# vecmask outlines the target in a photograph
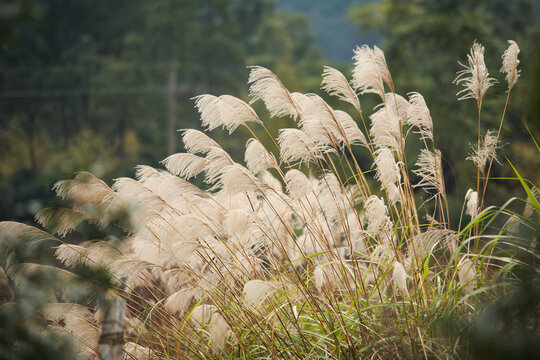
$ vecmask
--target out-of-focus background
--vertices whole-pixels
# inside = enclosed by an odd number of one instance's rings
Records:
[[[540,179],[540,159],[526,127],[539,140],[540,118],[540,57],[539,2],[534,0],[381,0],[377,1],[357,0],[114,0],[77,1],[73,0],[0,1],[0,220],[31,222],[38,209],[58,202],[51,189],[54,183],[81,170],[89,171],[109,182],[116,177],[133,175],[135,164],[158,166],[160,160],[182,148],[177,129],[200,126],[191,98],[201,93],[228,94],[247,99],[248,65],[260,65],[272,69],[291,91],[320,93],[319,87],[323,65],[331,65],[351,74],[353,49],[360,44],[376,45],[384,50],[399,94],[417,91],[424,95],[434,120],[436,145],[442,150],[448,190],[453,207],[459,211],[464,193],[474,180],[475,167],[464,160],[470,151],[469,143],[476,139],[476,109],[473,101],[457,102],[455,94],[459,89],[451,82],[475,39],[485,46],[487,67],[500,82],[487,92],[482,118],[484,130],[497,128],[504,103],[506,83],[498,71],[508,38],[517,41],[521,48],[521,77],[512,95],[502,134],[503,147],[494,174],[498,177],[513,176],[506,159],[510,159],[526,177],[536,182]],[[240,161],[246,137],[242,131],[229,136],[218,130],[213,136]],[[489,203],[500,204],[519,188],[510,182],[494,180],[489,187]],[[369,115],[376,104],[376,96],[360,97],[364,113]],[[273,128],[286,124],[287,120],[270,119],[266,122]],[[349,110],[348,105],[332,101],[332,106]],[[366,157],[363,165],[367,170],[371,165]]]

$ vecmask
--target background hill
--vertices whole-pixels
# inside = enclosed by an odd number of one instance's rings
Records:
[[[305,14],[310,22],[310,27],[316,42],[326,59],[337,62],[349,62],[352,56],[352,50],[356,45],[363,44],[373,45],[380,39],[376,31],[366,31],[360,32],[357,25],[348,20],[348,13],[350,8],[354,6],[358,6],[372,2],[372,0],[335,0],[331,1],[321,0],[278,0],[278,9],[293,12],[299,12]]]

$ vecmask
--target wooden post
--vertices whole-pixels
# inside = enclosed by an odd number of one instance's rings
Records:
[[[107,304],[104,310],[103,315],[102,330],[100,335],[98,348],[100,360],[122,360],[123,334],[123,329],[126,303],[123,298],[117,297],[107,300]]]

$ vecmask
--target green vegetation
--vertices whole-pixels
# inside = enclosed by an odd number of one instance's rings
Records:
[[[99,0],[81,4],[66,0],[5,1],[0,7],[0,28],[5,29],[0,36],[0,107],[1,111],[0,150],[2,161],[0,165],[0,218],[30,222],[38,208],[54,204],[50,189],[55,182],[80,170],[90,171],[108,180],[124,174],[133,173],[133,166],[140,162],[153,165],[177,147],[176,128],[193,127],[195,114],[190,98],[202,92],[217,93],[228,91],[239,92],[248,75],[247,66],[255,63],[283,70],[285,81],[306,91],[317,88],[317,82],[308,82],[321,71],[321,57],[310,36],[309,25],[303,16],[277,13],[267,0],[215,1],[114,1]]]
[[[238,358],[257,359],[369,359],[536,358],[539,340],[540,282],[539,116],[540,70],[536,3],[532,0],[301,1],[240,0],[130,1],[11,0],[0,4],[0,199],[0,359],[94,359],[117,343],[124,359]],[[344,58],[343,47],[351,41],[350,27],[342,37],[338,26],[348,6],[350,23],[360,25],[362,39],[380,38],[381,49],[365,45],[349,50],[355,62],[324,67],[321,52],[334,62]],[[105,333],[105,324],[123,328],[123,337]],[[301,10],[305,15],[275,10]]]
[[[46,294],[37,310],[46,334],[58,332],[73,336],[73,354],[86,359],[97,357],[104,298],[124,298],[127,304],[123,352],[127,358],[355,359],[360,358],[529,358],[535,355],[539,336],[536,317],[540,300],[539,272],[540,206],[537,187],[511,165],[524,197],[508,199],[500,208],[484,205],[490,169],[497,155],[499,132],[469,134],[477,146],[466,164],[477,170],[476,190],[468,189],[458,219],[449,213],[443,168],[429,109],[420,93],[410,93],[407,100],[393,91],[396,86],[381,49],[364,46],[355,50],[355,64],[351,82],[336,69],[325,67],[321,88],[340,99],[347,112],[332,108],[319,95],[290,92],[272,71],[260,66],[251,67],[248,81],[251,100],[263,102],[271,118],[263,122],[254,110],[238,97],[203,94],[194,99],[203,126],[210,131],[221,127],[231,134],[242,129],[252,135],[245,147],[244,166],[205,133],[191,128],[181,133],[186,152],[172,154],[162,162],[167,170],[137,166],[136,179],[118,178],[111,187],[88,172],[79,172],[73,179],[57,182],[54,189],[68,207],[41,210],[35,218],[54,235],[16,222],[0,222],[4,266],[16,285],[23,287],[45,278],[37,290]],[[463,87],[459,98],[477,109],[481,132],[483,105],[495,86],[484,63],[484,48],[475,41],[456,83]],[[510,41],[501,65],[509,100],[520,74],[517,43]],[[66,243],[65,236],[85,223],[112,232],[118,236],[75,244]],[[33,247],[49,242],[57,243],[55,257],[68,269],[27,262]],[[280,117],[291,117],[297,125],[279,130],[277,139],[268,139],[271,132],[264,124]],[[376,95],[382,103],[368,117],[356,93]],[[36,346],[25,338],[7,349],[12,353]],[[373,160],[366,168],[353,155],[358,152]],[[206,191],[187,181],[194,178],[207,184]],[[21,307],[16,303],[6,303],[0,311]],[[9,293],[9,284],[5,281],[2,293]]]

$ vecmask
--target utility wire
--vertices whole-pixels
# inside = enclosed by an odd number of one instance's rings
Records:
[[[167,87],[148,87],[143,86],[139,87],[127,87],[105,88],[96,88],[98,89],[84,88],[58,89],[22,90],[6,90],[0,92],[0,98],[8,99],[11,98],[36,98],[59,97],[73,97],[85,95],[126,95],[149,94],[154,94],[167,95],[168,91]]]
[[[99,96],[102,95],[135,95],[156,94],[170,96],[170,84],[163,86],[143,86],[121,87],[88,88],[88,87],[56,89],[11,89],[0,91],[0,99],[31,98],[78,97],[76,96],[91,95]],[[98,72],[91,72],[88,67],[76,66],[69,66],[50,67],[39,70],[27,68],[0,69],[0,74],[6,75],[13,74],[22,74],[37,75],[63,73],[87,73],[91,75],[101,74],[109,72],[138,72],[145,69],[161,69],[166,70],[169,74],[171,66],[171,62],[156,62],[152,63],[131,63],[115,64],[101,68]],[[185,83],[177,88],[177,95],[188,93],[188,88]]]
[[[171,96],[170,84],[165,86],[146,86],[124,87],[85,88],[51,89],[10,90],[0,91],[0,99],[33,98],[76,97],[85,95],[94,96],[119,95],[139,95],[156,94],[160,95]],[[187,94],[190,88],[187,84],[182,84],[177,86],[174,96]]]
[[[33,75],[40,74],[75,73],[83,73],[85,72],[94,74],[96,73],[90,70],[90,66],[72,65],[59,65],[57,66],[52,66],[41,69],[38,69],[30,67],[17,67],[0,69],[0,74],[6,75],[13,74],[29,74]],[[108,65],[100,64],[95,64],[96,68],[99,67],[99,72],[106,71],[122,72],[123,71],[131,71],[147,69],[163,69],[168,70],[170,67],[170,62],[151,62],[147,63],[129,63],[107,64]]]

